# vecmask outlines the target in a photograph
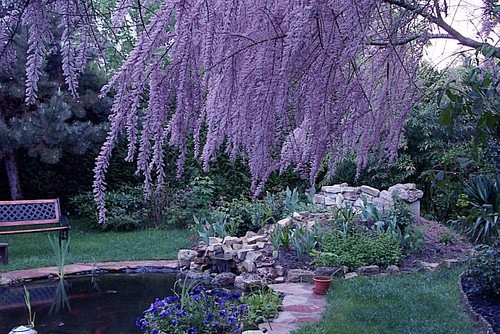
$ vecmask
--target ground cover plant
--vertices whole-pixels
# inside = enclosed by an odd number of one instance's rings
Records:
[[[66,259],[66,264],[78,262],[89,262],[138,260],[159,259],[175,259],[179,249],[188,248],[192,245],[190,239],[194,234],[188,230],[175,230],[149,229],[126,232],[106,232],[91,230],[81,230],[75,222],[70,233],[71,246],[70,251]],[[53,251],[45,233],[30,234],[6,236],[2,238],[2,242],[7,242],[9,246],[9,265],[0,267],[0,272],[9,271],[19,269],[49,266],[54,266]]]
[[[468,319],[461,306],[457,283],[457,278],[461,269],[445,270],[435,273],[417,273],[409,275],[405,274],[385,277],[360,277],[348,280],[334,280],[327,296],[328,302],[326,313],[319,323],[305,325],[292,333],[296,334],[320,334],[330,333],[343,334],[408,333],[431,334],[436,333],[463,334],[480,333],[474,328],[475,323]]]

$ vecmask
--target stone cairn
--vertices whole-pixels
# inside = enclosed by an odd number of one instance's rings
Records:
[[[358,267],[355,272],[349,273],[348,267],[330,268],[318,268],[314,271],[299,269],[291,269],[287,271],[272,256],[274,249],[269,241],[269,237],[276,225],[267,225],[257,233],[249,231],[242,237],[227,236],[223,239],[211,237],[208,245],[202,241],[192,248],[178,251],[178,258],[179,266],[188,278],[201,280],[219,286],[232,285],[242,289],[249,289],[275,283],[311,281],[314,275],[334,275],[347,278],[359,275],[377,274],[381,272],[377,266]],[[314,197],[315,204],[331,207],[335,206],[340,207],[347,204],[359,209],[363,203],[363,198],[376,205],[383,210],[390,208],[394,203],[392,194],[396,195],[411,205],[415,214],[419,214],[419,200],[424,193],[413,184],[398,184],[383,191],[367,186],[351,187],[345,184],[323,187],[321,192]],[[327,225],[332,219],[332,212],[313,213],[309,212],[296,213],[277,222],[277,225],[285,226],[293,224],[310,228],[315,224]],[[398,268],[390,265],[385,272],[397,272]]]

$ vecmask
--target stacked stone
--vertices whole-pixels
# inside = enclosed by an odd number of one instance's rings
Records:
[[[322,187],[321,192],[314,196],[314,203],[328,207],[336,207],[340,208],[348,204],[358,210],[363,206],[364,201],[373,204],[383,211],[389,210],[394,204],[394,196],[398,197],[410,205],[416,216],[420,216],[420,204],[419,200],[423,195],[423,191],[417,189],[415,184],[411,183],[401,184],[397,184],[386,190],[380,190],[369,186],[363,185],[359,187],[353,187],[345,183],[335,185]]]
[[[222,273],[216,276],[213,283],[218,283],[224,276],[224,285],[228,284],[231,279],[236,286],[245,289],[266,284],[284,282],[284,268],[276,263],[272,256],[273,249],[269,241],[268,234],[259,235],[253,232],[249,232],[243,237],[236,237],[228,236],[223,239],[219,238],[210,238],[209,246],[203,243],[199,243],[193,250],[180,250],[178,254],[179,266],[183,269],[188,269],[192,271],[207,272],[209,275],[212,270],[215,259],[219,258],[229,262],[232,273]]]

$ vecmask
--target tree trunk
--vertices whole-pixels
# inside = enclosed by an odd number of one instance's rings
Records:
[[[7,149],[4,157],[5,163],[6,171],[8,178],[11,195],[11,199],[14,200],[23,199],[23,196],[19,176],[15,154],[12,149]]]

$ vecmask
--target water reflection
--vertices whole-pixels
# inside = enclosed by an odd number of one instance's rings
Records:
[[[37,282],[26,284],[31,296],[31,304],[36,315],[35,324],[39,334],[69,333],[76,334],[83,333],[88,334],[141,333],[135,326],[135,321],[155,298],[171,295],[176,278],[176,274],[156,273],[108,274],[80,277],[71,277],[64,280]],[[0,333],[8,333],[13,327],[26,323],[27,315],[22,286],[0,287]]]

